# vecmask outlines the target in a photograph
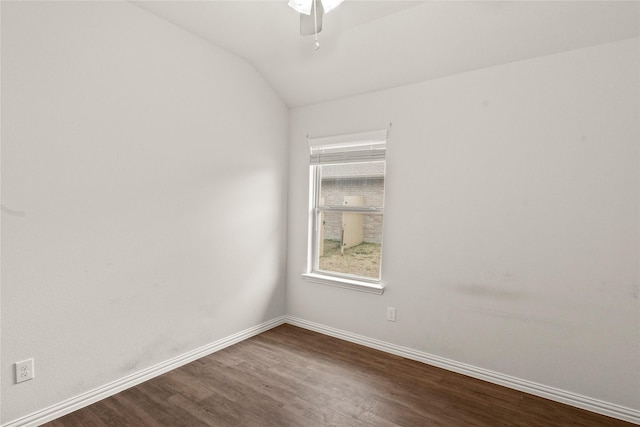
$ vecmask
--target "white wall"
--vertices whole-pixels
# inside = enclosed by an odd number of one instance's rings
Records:
[[[2,2],[2,424],[283,314],[285,310],[287,147],[287,108],[249,64],[133,6],[122,2]],[[13,363],[34,356],[36,379],[13,385]]]
[[[640,409],[639,206],[640,189],[639,116],[639,40],[633,39],[495,67],[413,85],[292,110],[290,114],[290,173],[287,308],[289,315],[635,409]],[[300,276],[306,265],[308,186],[308,152],[305,135],[322,136],[386,128],[391,121],[386,188],[383,276],[387,289],[382,297],[306,282]],[[397,323],[385,321],[385,306],[397,307]]]

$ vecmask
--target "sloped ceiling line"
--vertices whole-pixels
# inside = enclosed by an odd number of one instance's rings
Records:
[[[312,37],[299,36],[299,16],[285,1],[185,1],[133,1],[136,5],[205,39],[216,45],[249,61],[274,88],[289,107],[302,106],[441,77],[467,71],[634,37],[640,34],[640,3],[624,1],[387,1],[347,1],[325,17],[324,28],[320,35],[322,47],[315,52]]]

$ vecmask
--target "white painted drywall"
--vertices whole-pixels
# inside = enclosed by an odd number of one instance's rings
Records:
[[[287,108],[250,64],[126,2],[2,2],[2,424],[284,314],[287,174]],[[14,385],[12,363],[31,357],[35,358],[35,380]]]
[[[499,66],[384,91],[290,110],[290,171],[287,310],[293,316],[631,408],[640,409],[639,207],[640,187],[639,149],[640,45],[637,38]],[[306,134],[315,137],[372,130],[387,127],[390,121],[382,275],[387,289],[382,297],[303,281],[301,277],[306,265],[308,190],[308,154]],[[397,308],[397,323],[385,321],[386,306]]]

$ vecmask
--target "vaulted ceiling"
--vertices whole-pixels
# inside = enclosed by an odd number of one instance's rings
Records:
[[[321,46],[316,52],[313,47],[313,36],[299,36],[299,14],[287,6],[287,0],[267,1],[195,1],[181,0],[177,1],[134,1],[136,5],[215,44],[249,61],[264,77],[290,107],[305,105],[398,86],[486,67],[638,36],[640,32],[640,2],[631,1],[413,1],[347,1],[324,17],[324,29],[319,35]]]

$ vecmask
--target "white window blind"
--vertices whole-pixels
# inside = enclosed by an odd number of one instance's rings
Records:
[[[308,139],[310,151],[310,163],[320,165],[345,163],[368,162],[385,160],[387,133],[387,129],[383,130],[361,133]]]

